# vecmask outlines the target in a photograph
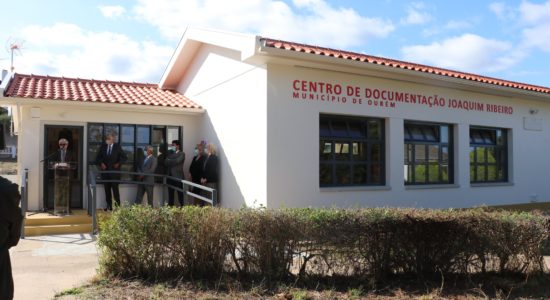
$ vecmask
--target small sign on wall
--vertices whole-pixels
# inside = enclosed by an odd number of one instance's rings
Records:
[[[30,114],[32,118],[40,118],[41,114],[41,109],[36,107],[32,107],[30,110]]]
[[[523,126],[525,130],[536,131],[543,131],[542,118],[528,117],[524,117],[523,120],[524,126]]]

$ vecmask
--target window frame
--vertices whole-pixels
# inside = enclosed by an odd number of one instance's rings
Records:
[[[404,137],[403,141],[404,149],[404,155],[403,159],[404,165],[404,182],[405,186],[440,185],[454,184],[454,124],[447,123],[433,122],[411,121],[405,120],[403,127]],[[430,146],[438,146],[437,160],[436,164],[438,168],[438,180],[434,181],[430,181],[430,165],[432,164],[430,160]],[[420,166],[424,166],[425,170],[424,181],[417,181],[415,169]],[[415,138],[408,126],[416,126],[422,134],[424,139]],[[428,139],[423,129],[429,129],[427,128],[436,129],[434,132],[435,139]],[[424,159],[417,159],[416,150],[424,145]],[[442,127],[447,127],[447,142],[442,141]],[[443,180],[443,169],[446,164],[447,168],[447,180]],[[443,149],[447,148],[447,158],[445,161]],[[411,172],[408,171],[411,167]]]
[[[327,114],[319,114],[319,188],[344,187],[385,186],[386,182],[385,127],[385,119],[373,117],[351,116]],[[349,174],[349,183],[341,183],[341,178],[337,177],[339,167],[349,169],[343,172]],[[334,134],[333,123],[345,124],[345,134]],[[331,182],[327,183],[322,181],[323,169],[328,166]],[[343,149],[347,143],[347,157],[339,156],[336,152],[338,145]],[[378,128],[376,134],[370,132],[369,122],[376,121],[377,125],[372,126]],[[327,158],[324,153],[324,149],[330,143],[330,158]],[[357,176],[365,178],[362,182],[356,182]],[[323,123],[326,123],[328,130],[324,131]],[[356,155],[361,157],[364,152],[364,158],[354,157]],[[358,154],[353,154],[356,148]],[[359,125],[359,131],[355,125]],[[378,159],[372,159],[375,155]],[[378,134],[378,138],[373,136]],[[364,175],[359,173],[364,171]]]
[[[126,123],[110,123],[92,122],[87,124],[87,133],[86,146],[88,166],[92,167],[95,166],[95,161],[97,154],[95,151],[95,156],[92,156],[91,148],[95,146],[98,151],[104,142],[107,128],[118,127],[118,133],[114,138],[115,142],[119,144],[124,150],[124,147],[132,147],[133,152],[131,160],[129,153],[126,153],[129,159],[122,163],[121,168],[133,171],[137,170],[137,163],[139,163],[137,152],[140,148],[144,150],[145,146],[150,145],[154,147],[154,155],[158,155],[158,150],[161,144],[151,144],[153,137],[152,138],[153,129],[160,129],[164,128],[163,134],[164,144],[170,143],[166,139],[166,133],[169,128],[178,128],[178,139],[182,141],[183,126],[167,125],[130,124]],[[133,142],[123,141],[123,127],[133,127]],[[147,143],[138,140],[138,128],[148,128],[148,138]],[[95,135],[92,141],[91,131],[94,129],[93,126],[100,127],[99,134],[100,138],[98,141]],[[130,177],[126,176],[127,177],[122,179],[131,179]]]
[[[509,129],[505,128],[495,127],[479,126],[471,125],[469,128],[469,148],[470,166],[469,170],[470,174],[470,184],[480,184],[503,183],[509,182],[509,151],[508,147],[509,143],[509,139],[508,135]],[[494,132],[494,143],[485,142],[484,134],[479,135],[483,138],[484,142],[472,142],[472,131],[477,131],[481,133],[492,131]],[[489,180],[489,166],[493,166],[496,168],[497,176],[502,169],[503,177],[493,180]],[[490,148],[493,148],[493,153],[495,153],[494,162],[490,164],[488,154]],[[484,148],[484,161],[479,162],[478,155],[478,149]],[[485,180],[479,180],[477,174],[480,167],[484,169],[484,174]],[[502,138],[502,142],[500,145],[498,140],[499,138],[498,131],[500,131],[500,135]]]

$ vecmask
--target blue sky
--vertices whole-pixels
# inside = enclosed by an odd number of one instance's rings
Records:
[[[9,48],[13,42],[21,45],[21,51],[16,52],[15,61],[16,72],[71,77],[147,82],[157,83],[187,25],[256,34],[269,37],[359,52],[544,86],[550,86],[550,1],[409,1],[387,0],[372,1],[332,0],[242,0],[238,1],[216,0],[130,0],[123,1],[66,0],[0,0],[2,26],[0,30],[0,69],[10,69]]]

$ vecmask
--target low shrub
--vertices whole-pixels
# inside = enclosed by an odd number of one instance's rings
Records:
[[[164,207],[159,210],[141,206],[133,206],[129,208],[121,208],[116,210],[112,217],[104,220],[99,238],[99,243],[103,250],[100,260],[102,269],[109,274],[124,277],[136,277],[156,280],[165,278],[184,277],[191,278],[195,277],[202,278],[222,272],[226,257],[226,244],[232,224],[229,211],[207,208],[188,207],[181,209]]]
[[[194,207],[153,209],[148,207],[134,206],[117,209],[112,216],[103,221],[98,243],[102,249],[101,268],[106,275],[154,280],[172,278],[200,279],[236,273],[240,277],[260,277],[269,282],[292,278],[305,280],[309,277],[352,277],[359,279],[382,281],[396,275],[412,275],[423,279],[447,274],[464,275],[478,273],[508,273],[527,274],[544,271],[543,250],[550,234],[549,218],[536,213],[518,213],[506,211],[468,210],[428,210],[379,208],[357,209],[316,209],[308,208],[271,210],[204,208]]]

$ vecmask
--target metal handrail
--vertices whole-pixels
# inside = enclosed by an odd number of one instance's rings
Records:
[[[23,240],[25,237],[25,228],[26,214],[28,207],[28,168],[24,168],[24,174],[23,174],[20,186],[21,190],[20,192],[21,196],[21,211],[23,220],[22,221],[21,232],[20,236]]]
[[[97,198],[96,194],[97,190],[96,185],[96,177],[95,173],[91,170],[90,169],[88,176],[88,182],[89,180],[88,189],[88,214],[92,216],[92,235],[98,234],[97,233],[97,203],[96,205]]]
[[[97,185],[104,183],[118,183],[144,185],[153,185],[156,183],[151,183],[133,180],[129,180],[101,179],[100,175],[105,174],[112,174],[146,176],[158,177],[162,178],[163,197],[161,201],[161,206],[165,206],[165,200],[168,186],[173,189],[180,192],[185,192],[186,194],[208,203],[213,206],[217,206],[217,190],[209,187],[198,184],[172,176],[161,174],[124,171],[98,171],[90,170],[88,177],[88,214],[92,216],[92,234],[97,234]],[[186,186],[196,187],[210,193],[211,199],[197,194],[187,190]],[[168,184],[168,180],[180,183],[181,187]]]

